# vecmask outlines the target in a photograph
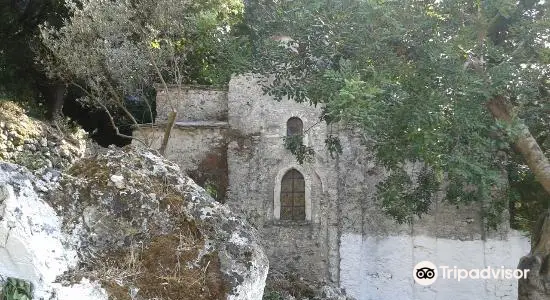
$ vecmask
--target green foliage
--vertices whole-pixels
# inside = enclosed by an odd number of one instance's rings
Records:
[[[212,198],[217,199],[218,199],[218,191],[216,185],[207,180],[204,187],[206,191]]]
[[[269,290],[265,291],[262,299],[265,300],[284,300],[284,298],[279,292],[272,290]]]
[[[477,201],[487,204],[487,214],[497,218],[506,207],[507,199],[502,200],[494,194],[512,195],[502,178],[513,151],[509,146],[526,125],[538,135],[547,136],[550,88],[548,58],[548,3],[527,1],[490,0],[479,2],[459,1],[366,1],[354,0],[304,1],[272,1],[264,0],[250,5],[247,18],[253,37],[256,70],[275,79],[266,83],[263,90],[277,99],[285,97],[324,106],[323,118],[327,123],[344,122],[360,130],[372,143],[377,159],[391,174],[377,189],[377,196],[385,211],[403,223],[426,212],[442,180],[447,181],[446,200],[455,205]],[[497,94],[510,100],[514,122],[510,125],[495,123],[485,104]],[[411,162],[420,162],[425,168],[419,173],[404,172],[403,167]],[[289,37],[286,45],[272,39],[280,35]],[[297,144],[291,143],[299,156],[304,152]],[[521,157],[513,156],[515,165],[524,164]]]
[[[4,284],[1,291],[0,298],[2,300],[32,300],[32,295],[33,289],[32,284],[24,280],[9,277]]]
[[[337,154],[341,154],[343,149],[342,148],[342,144],[341,146],[340,141],[337,136],[331,135],[329,135],[325,140],[325,144],[330,154],[333,159],[335,158]]]
[[[0,41],[0,95],[2,95],[24,100],[29,100],[29,104],[34,106],[38,92],[39,86],[46,79],[40,65],[35,63],[36,50],[42,48],[38,35],[38,24],[47,21],[57,27],[66,13],[61,0],[46,0],[44,1],[8,1],[4,1],[0,8]]]
[[[49,23],[43,24],[40,29],[41,40],[45,47],[40,56],[40,60],[46,67],[49,76],[60,79],[80,88],[86,95],[81,101],[102,109],[116,109],[124,111],[131,124],[144,122],[137,119],[150,119],[151,112],[139,113],[128,106],[128,98],[146,99],[150,87],[160,83],[177,86],[188,83],[213,84],[226,83],[247,52],[247,40],[238,37],[236,27],[242,21],[243,3],[238,0],[181,1],[169,0],[156,1],[150,0],[116,1],[84,0],[70,0],[65,3],[70,15],[63,27],[58,28]]]
[[[314,157],[314,148],[310,147],[303,144],[303,135],[294,135],[292,136],[287,136],[283,138],[285,147],[288,150],[295,156],[300,165],[306,162],[312,162]]]
[[[418,178],[413,182],[410,176],[402,169],[398,169],[391,174],[386,180],[380,183],[377,187],[379,191],[377,197],[381,204],[385,212],[394,217],[398,223],[410,223],[415,215],[420,217],[429,210],[432,200],[432,194],[438,190],[440,182],[436,180],[434,173],[424,166],[418,173]]]
[[[515,163],[511,162],[507,168],[510,185],[509,197],[510,201],[509,206],[509,210],[511,218],[511,227],[526,232],[531,232],[539,217],[541,212],[545,211],[550,204],[550,197],[536,180],[534,176],[525,165]]]
[[[19,106],[23,108],[28,116],[33,117],[37,119],[42,119],[46,113],[46,109],[45,105],[36,98],[24,93],[7,93],[3,95],[0,92],[0,102],[14,102]]]

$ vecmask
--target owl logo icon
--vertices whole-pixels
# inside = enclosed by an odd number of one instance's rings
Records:
[[[415,266],[413,270],[413,277],[416,283],[421,285],[426,286],[433,284],[437,279],[438,274],[436,265],[431,262],[427,261],[422,261]]]
[[[423,267],[425,268],[420,268],[416,270],[416,277],[420,279],[430,279],[434,278],[435,274],[435,270],[427,267]]]

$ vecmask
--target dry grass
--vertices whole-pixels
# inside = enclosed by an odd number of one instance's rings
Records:
[[[45,129],[41,122],[36,121],[30,118],[25,114],[25,110],[13,102],[7,101],[0,101],[0,121],[4,122],[7,125],[11,126],[13,130],[25,138],[34,137],[41,135]]]
[[[134,299],[136,288],[139,299],[161,299],[165,300],[188,299],[224,299],[227,289],[220,270],[219,260],[215,254],[204,256],[199,260],[199,253],[205,244],[200,234],[190,222],[189,222],[187,227],[176,234],[156,236],[148,245],[131,244],[128,250],[112,252],[95,261],[92,266],[92,270],[86,271],[86,276],[100,280],[109,293],[111,299],[127,300]]]

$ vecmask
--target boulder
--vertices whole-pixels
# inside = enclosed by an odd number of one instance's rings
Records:
[[[33,283],[35,299],[216,299],[262,299],[268,268],[268,261],[259,243],[255,230],[226,207],[213,200],[205,191],[184,175],[176,165],[145,149],[129,147],[122,149],[115,148],[101,149],[75,161],[71,167],[61,172],[53,170],[36,175],[21,166],[0,161],[0,276],[25,279]]]

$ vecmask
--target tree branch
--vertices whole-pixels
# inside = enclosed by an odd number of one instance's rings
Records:
[[[91,93],[86,89],[79,84],[73,81],[69,82],[74,86],[75,86],[81,90],[100,106],[107,114],[109,118],[109,120],[112,126],[115,131],[117,136],[130,139],[135,140],[141,143],[149,148],[149,146],[142,140],[138,138],[120,133],[119,129],[115,122],[113,117],[108,108],[99,100],[97,96],[96,96]]]
[[[522,156],[531,170],[532,170],[537,180],[549,195],[550,193],[550,163],[534,137],[532,135],[525,124],[521,123],[520,125],[516,125],[516,129],[520,132],[513,142],[514,147]],[[512,106],[504,96],[499,95],[492,98],[487,104],[488,109],[496,120],[499,120],[511,126],[514,126],[515,117],[511,113]]]

